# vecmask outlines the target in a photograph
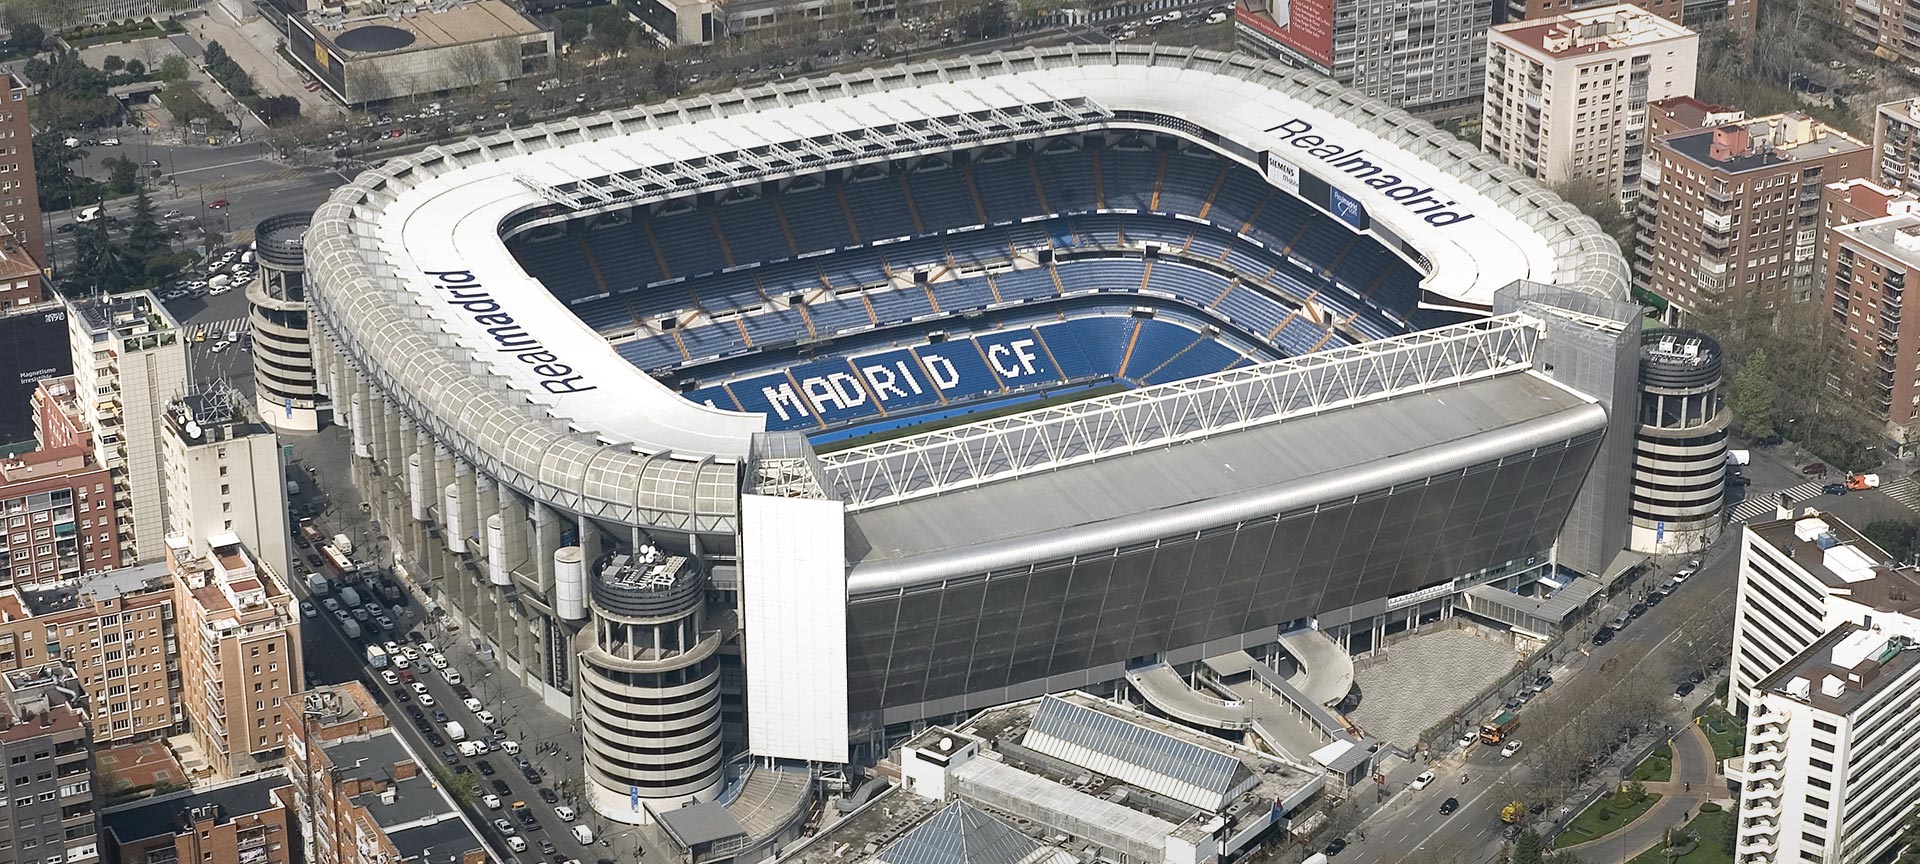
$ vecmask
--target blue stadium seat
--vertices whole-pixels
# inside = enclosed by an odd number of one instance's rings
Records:
[[[1134,380],[1140,380],[1189,347],[1200,338],[1193,330],[1173,323],[1151,319],[1142,320],[1140,331],[1126,360],[1125,367],[1121,372],[1122,376]]]
[[[1209,270],[1189,265],[1175,259],[1163,259],[1155,263],[1148,284],[1149,289],[1167,292],[1187,303],[1202,308],[1207,307],[1220,297],[1232,280],[1228,277]]]
[[[1150,385],[1182,380],[1215,373],[1230,367],[1239,360],[1241,353],[1233,348],[1214,340],[1202,338],[1195,341],[1185,350],[1142,378],[1143,382]]]
[[[1290,311],[1281,305],[1274,299],[1244,284],[1235,286],[1215,307],[1215,311],[1245,330],[1262,340],[1285,320]]]
[[[932,314],[932,307],[925,291],[920,286],[911,286],[906,288],[871,292],[866,295],[873,308],[879,323],[884,324],[906,321],[919,316]]]
[[[848,328],[865,328],[873,326],[873,320],[869,315],[865,304],[855,295],[821,303],[810,304],[805,308],[819,335],[826,336]]]
[[[1130,150],[1109,149],[1101,151],[1102,187],[1106,208],[1149,210],[1161,153],[1149,150]]]
[[[1139,259],[1079,259],[1055,264],[1062,286],[1067,293],[1092,290],[1106,292],[1135,292],[1140,288],[1144,280],[1146,270],[1144,261]]]
[[[908,175],[914,202],[917,207],[924,227],[930,232],[942,231],[981,223],[963,174],[956,167],[912,172]]]
[[[1041,267],[995,273],[991,278],[1001,298],[1006,301],[1027,300],[1056,296],[1058,292],[1048,268]]]
[[[1040,174],[1049,206],[1055,213],[1091,211],[1096,208],[1095,189],[1091,155],[1077,150],[1064,153],[1035,155],[1035,165]]]
[[[736,265],[762,263],[788,257],[795,253],[788,246],[785,236],[771,207],[766,201],[756,198],[720,204],[714,210]]]
[[[1024,159],[1010,158],[972,166],[973,178],[990,222],[1008,222],[1039,214],[1041,209],[1033,188],[1033,178]]]
[[[1274,339],[1274,344],[1291,356],[1299,356],[1311,352],[1314,348],[1326,335],[1326,331],[1315,325],[1304,316],[1297,316],[1290,321]]]
[[[1215,199],[1213,208],[1209,211],[1208,220],[1222,226],[1228,231],[1236,231],[1260,209],[1263,202],[1271,196],[1276,197],[1275,189],[1257,174],[1247,169],[1237,167],[1232,170]]]
[[[611,291],[630,290],[665,278],[652,249],[639,225],[634,222],[587,231],[586,238],[594,258]]]
[[[974,278],[950,280],[932,284],[935,298],[943,311],[952,312],[985,307],[995,302],[986,277],[972,277]]]
[[[844,187],[847,203],[852,212],[863,242],[871,242],[880,239],[910,236],[916,233],[915,226],[897,179],[891,176],[848,183]],[[925,226],[930,232],[938,229],[930,224]]]
[[[722,356],[745,348],[746,346],[737,326],[731,320],[679,330],[678,334],[689,355],[696,361],[704,358]]]
[[[1074,380],[1114,376],[1138,322],[1122,314],[1069,319],[1037,328],[1065,377]]]
[[[1199,153],[1190,151],[1168,157],[1160,189],[1159,212],[1198,215],[1207,202],[1207,198],[1225,165],[1222,160]]]
[[[890,278],[878,252],[867,248],[821,259],[823,271],[830,285],[837,288],[884,283]]]
[[[790,309],[747,315],[742,319],[756,347],[764,347],[764,343],[780,341],[791,341],[806,338],[809,334],[799,312]]]
[[[854,242],[845,214],[831,186],[817,189],[784,193],[779,198],[781,208],[801,254],[844,247]]]
[[[688,281],[688,285],[699,297],[701,306],[710,312],[739,309],[764,303],[754,273],[749,270],[731,271]]]
[[[659,335],[646,337],[621,343],[616,346],[616,352],[638,368],[649,371],[674,367],[686,362],[670,335]]]
[[[573,306],[571,312],[585,324],[597,331],[604,331],[635,324],[634,314],[622,298],[616,296],[586,302]]]
[[[571,303],[575,300],[603,293],[581,248],[576,234],[570,233],[552,239],[512,244],[512,249],[523,270],[536,278],[556,297],[565,302]]]
[[[644,320],[662,317],[692,308],[693,300],[683,283],[676,283],[643,288],[613,295],[629,304],[635,315]]]
[[[728,266],[718,244],[711,216],[702,208],[687,212],[652,217],[650,225],[672,275],[684,277],[718,270]]]
[[[815,290],[825,287],[818,265],[814,259],[773,264],[758,268],[756,274],[762,290],[768,297],[783,297]]]

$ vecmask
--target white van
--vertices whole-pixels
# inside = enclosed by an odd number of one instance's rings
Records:
[[[572,826],[571,831],[576,840],[583,845],[591,844],[595,838],[592,829],[586,825],[580,824],[576,824]]]
[[[91,223],[99,218],[102,213],[102,208],[96,205],[85,208],[75,218],[76,223],[83,224]]]
[[[232,283],[232,278],[225,274],[219,274],[211,277],[208,281],[209,288],[216,291],[226,289],[230,287]]]
[[[516,741],[510,740],[500,742],[500,749],[509,755],[517,756],[521,750],[520,744]]]

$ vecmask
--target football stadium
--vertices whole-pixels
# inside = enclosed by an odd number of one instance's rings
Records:
[[[354,473],[403,564],[443,613],[580,726],[593,805],[623,822],[721,793],[742,763],[858,768],[917,730],[987,707],[1072,688],[1111,693],[1135,672],[1240,652],[1285,656],[1333,705],[1351,685],[1351,654],[1440,614],[1467,588],[1601,568],[1625,543],[1627,450],[1611,400],[1630,393],[1639,328],[1619,251],[1569,204],[1452,136],[1325,80],[1241,55],[1148,46],[1040,48],[835,74],[521,128],[396,159],[343,186],[316,215],[307,239],[321,383],[355,446]],[[1205,715],[1209,705],[1166,692],[1170,712]]]

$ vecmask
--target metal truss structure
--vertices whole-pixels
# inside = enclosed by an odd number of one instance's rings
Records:
[[[1113,113],[1088,98],[1077,96],[1024,101],[1007,92],[1005,107],[964,109],[933,97],[944,108],[943,113],[907,122],[865,125],[848,120],[845,131],[809,135],[777,123],[766,124],[780,135],[758,142],[714,140],[715,152],[695,158],[672,160],[625,169],[608,168],[583,157],[574,157],[594,173],[559,184],[544,182],[523,171],[514,171],[513,178],[551,203],[576,211],[625,206],[687,195],[720,185],[731,186],[929,151],[947,151],[999,141],[1025,139],[1106,121]]]
[[[998,481],[1256,427],[1351,406],[1531,369],[1542,323],[1520,312],[1488,319],[1135,390],[822,455],[821,466],[835,492],[853,512],[908,499],[972,488]]]

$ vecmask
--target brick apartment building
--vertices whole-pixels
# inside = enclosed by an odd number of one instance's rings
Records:
[[[1906,449],[1909,431],[1920,425],[1920,333],[1913,327],[1902,327],[1905,288],[1910,280],[1920,284],[1920,197],[1864,180],[1830,184],[1823,189],[1822,281],[1825,305],[1830,314],[1829,340],[1836,346],[1840,368],[1827,383],[1876,416],[1889,440]]]
[[[291,593],[276,575],[261,566],[233,534],[210,536],[207,556],[196,559],[184,537],[167,538],[168,558],[173,577],[183,671],[182,694],[190,731],[215,772],[227,778],[255,772],[282,761],[287,721],[298,716],[303,680],[300,669],[300,628]]]
[[[0,224],[18,237],[34,261],[44,265],[46,261],[42,220],[37,195],[37,185],[32,145],[32,127],[29,112],[29,85],[16,75],[0,71],[0,84],[4,84],[4,94],[0,96]]]
[[[1759,0],[1645,0],[1634,4],[1644,10],[1672,22],[1694,29],[1723,23],[1747,39],[1753,38],[1757,28]],[[1496,21],[1513,22],[1546,18],[1592,7],[1593,3],[1580,0],[1495,0]]]
[[[131,804],[106,809],[101,813],[103,860],[112,864],[293,864],[297,833],[288,801],[293,787],[284,775],[276,773],[155,797]]]
[[[43,590],[16,588],[0,591],[0,671],[9,672],[37,667],[53,660],[63,661],[83,687],[88,702],[83,707],[92,722],[94,740],[104,745],[156,739],[180,732],[184,727],[179,705],[180,674],[170,578],[163,565],[143,565],[83,578],[78,584]]]
[[[1732,308],[1763,314],[1792,302],[1809,302],[1814,295],[1821,186],[1866,175],[1872,152],[1866,144],[1805,115],[1797,113],[1723,121],[1720,115],[1684,104],[1654,107],[1655,126],[1671,129],[1694,117],[1712,125],[1657,134],[1643,163],[1638,232],[1632,258],[1635,286],[1668,302],[1667,319],[1677,324]]]
[[[309,752],[298,723],[289,729],[288,771],[304,784],[293,799],[303,825],[310,825],[308,864],[394,864],[411,861],[436,863],[484,864],[488,857],[483,843],[461,818],[458,808],[398,736],[389,729],[335,741],[315,736],[320,744]]]

